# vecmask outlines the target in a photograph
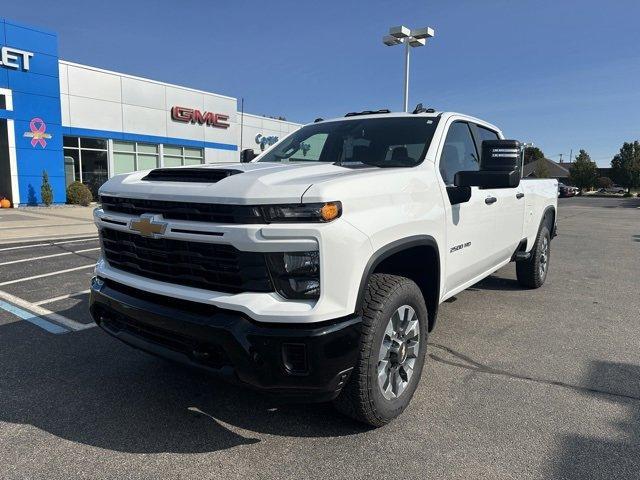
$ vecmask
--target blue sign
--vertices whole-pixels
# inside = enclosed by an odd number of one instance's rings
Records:
[[[5,113],[5,117],[14,122],[16,157],[20,204],[41,203],[40,192],[43,171],[47,171],[54,195],[54,203],[64,203],[66,199],[64,163],[63,158],[57,35],[52,32],[0,18],[0,88],[10,89],[13,102],[13,111]]]

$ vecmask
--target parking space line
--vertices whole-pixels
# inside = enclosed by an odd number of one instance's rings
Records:
[[[51,258],[65,256],[82,253],[100,250],[100,247],[93,248],[85,249],[75,251],[67,252],[60,253],[28,258],[4,262],[0,262],[0,266],[9,265],[26,262]]]
[[[41,305],[55,302],[73,297],[81,295],[87,294],[91,291],[88,289],[86,290],[85,290],[69,294],[63,295],[56,297],[46,299],[31,303],[34,305]]]
[[[86,242],[99,239],[96,235],[92,237],[88,237],[76,238],[62,241],[58,241],[42,243],[9,247],[0,248],[0,252],[3,251],[9,251],[23,249],[49,246],[56,245],[73,243]]]
[[[79,331],[89,329],[95,327],[96,323],[85,324],[68,318],[38,305],[33,304],[6,292],[0,290],[0,301],[4,300],[7,303],[31,313],[43,320],[56,323],[63,326],[72,331]]]
[[[1,282],[0,286],[4,286],[13,284],[32,280],[51,276],[66,273],[84,269],[91,268],[95,267],[96,263],[91,264],[72,268],[36,275],[17,279],[9,281]]]
[[[50,322],[41,317],[40,317],[9,303],[0,300],[0,308],[19,317],[20,318],[29,322],[51,333],[60,334],[68,333],[70,331],[61,326]]]

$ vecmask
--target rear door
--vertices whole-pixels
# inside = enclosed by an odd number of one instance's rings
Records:
[[[493,239],[495,243],[499,262],[511,257],[518,246],[523,237],[523,231],[525,204],[523,187],[521,183],[517,188],[504,188],[483,190],[486,194],[496,199],[494,205],[495,234]],[[498,133],[481,125],[471,124],[479,153],[482,151],[482,140],[500,140]]]
[[[459,171],[479,170],[479,153],[468,123],[464,121],[454,121],[449,126],[440,152],[438,165],[441,178],[444,184],[444,194],[446,230],[446,279],[445,292],[450,292],[459,288],[487,271],[496,264],[497,246],[494,241],[495,235],[495,205],[485,202],[490,193],[473,186],[469,202],[451,205],[446,192],[446,186],[453,186],[455,174]]]

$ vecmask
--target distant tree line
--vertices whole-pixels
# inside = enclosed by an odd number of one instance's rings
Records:
[[[569,165],[570,176],[569,181],[581,190],[595,188],[608,188],[616,184],[629,190],[640,187],[640,141],[633,142],[625,142],[611,162],[611,178],[598,175],[598,167],[586,150],[582,149]],[[537,178],[546,178],[549,174],[545,162],[539,162],[544,158],[544,154],[538,147],[526,147],[524,154],[524,163],[538,162],[535,168],[535,174]]]

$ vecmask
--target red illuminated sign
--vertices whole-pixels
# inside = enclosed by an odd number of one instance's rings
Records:
[[[181,122],[211,126],[226,129],[231,125],[225,121],[229,120],[229,116],[221,113],[205,112],[201,112],[200,110],[177,106],[172,106],[171,113],[172,119]]]

